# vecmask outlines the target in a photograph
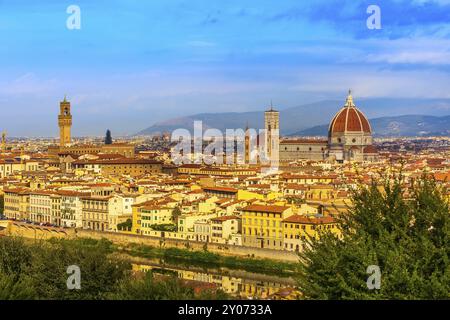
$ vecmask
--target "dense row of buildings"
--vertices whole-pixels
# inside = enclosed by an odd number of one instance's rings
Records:
[[[320,230],[330,230],[337,233],[337,226],[331,215],[317,217],[321,206],[305,204],[293,205],[284,200],[283,192],[262,192],[244,190],[240,192],[233,188],[202,186],[202,180],[191,180],[188,184],[176,180],[172,181],[172,187],[164,187],[164,180],[151,186],[148,180],[143,181],[140,187],[135,186],[127,192],[118,191],[122,186],[109,183],[78,183],[66,187],[59,180],[51,181],[43,188],[32,188],[13,186],[4,187],[4,215],[8,218],[42,225],[89,229],[90,230],[116,232],[120,231],[139,235],[248,246],[253,247],[276,249],[299,250],[308,236],[317,236]],[[174,226],[168,231],[161,231],[168,226]],[[216,195],[210,195],[211,190]]]
[[[106,144],[96,143],[78,143],[70,137],[72,119],[69,102],[65,99],[61,102],[59,119],[60,133],[60,146],[44,140],[19,140],[2,144],[0,160],[0,193],[4,198],[3,215],[7,218],[36,224],[147,236],[278,250],[301,251],[310,237],[319,237],[322,232],[340,233],[336,218],[351,206],[350,194],[352,189],[381,178],[382,174],[402,170],[406,187],[425,171],[433,175],[442,186],[450,191],[450,141],[445,138],[432,138],[428,148],[424,141],[420,151],[408,151],[408,140],[402,139],[403,149],[392,151],[391,142],[374,146],[370,124],[354,104],[350,93],[344,106],[331,121],[328,140],[282,138],[270,146],[269,153],[279,155],[280,161],[278,171],[265,173],[260,164],[227,165],[181,164],[175,166],[170,157],[170,142],[166,139],[158,140],[158,150],[139,150],[134,146],[143,142],[137,139]],[[279,112],[272,108],[266,112],[265,124],[269,140],[279,127]],[[168,149],[160,148],[166,142]]]
[[[4,215],[8,218],[40,224],[112,232],[122,232],[139,235],[246,246],[279,250],[301,250],[309,236],[317,236],[322,231],[338,232],[335,218],[351,204],[349,197],[350,190],[360,184],[368,184],[377,177],[376,172],[380,172],[390,166],[395,170],[401,170],[388,158],[379,162],[356,166],[350,163],[322,166],[320,162],[310,161],[290,166],[283,171],[269,175],[263,175],[256,169],[245,171],[245,176],[240,168],[223,170],[196,165],[182,165],[170,173],[154,172],[137,175],[114,173],[105,174],[100,171],[85,167],[63,170],[51,166],[51,157],[42,156],[38,159],[30,158],[36,165],[36,170],[26,171],[15,171],[0,180],[0,184],[4,199]],[[424,170],[431,171],[444,186],[450,177],[448,160],[438,154],[410,155],[403,167],[406,184],[420,176]]]

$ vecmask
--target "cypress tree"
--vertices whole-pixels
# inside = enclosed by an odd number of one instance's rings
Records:
[[[106,132],[105,141],[104,140],[105,144],[108,144],[106,145],[111,144],[113,143],[111,133],[112,132],[108,129]]]

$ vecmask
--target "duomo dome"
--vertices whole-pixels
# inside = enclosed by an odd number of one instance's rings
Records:
[[[329,136],[335,135],[335,134],[339,135],[346,132],[352,133],[367,134],[372,134],[370,124],[366,117],[355,105],[350,91],[344,106],[333,118],[330,124],[329,129]]]
[[[286,139],[281,141],[280,152],[280,157],[281,161],[294,161],[298,159],[324,160],[328,160],[340,162],[349,161],[376,161],[378,154],[376,147],[372,145],[372,129],[367,117],[355,106],[350,90],[345,103],[345,104],[336,114],[331,120],[328,131],[328,139]]]
[[[376,153],[373,149],[372,144],[372,130],[369,122],[365,115],[357,108],[353,101],[353,98],[349,90],[345,105],[339,110],[330,123],[328,135],[329,154],[333,156],[338,160],[362,160]]]

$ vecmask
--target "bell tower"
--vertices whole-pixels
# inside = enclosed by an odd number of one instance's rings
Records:
[[[265,111],[265,123],[266,141],[266,145],[268,158],[272,161],[278,161],[279,155],[278,156],[279,150],[279,112],[273,108],[272,102],[269,110]]]
[[[58,116],[58,123],[60,130],[60,146],[63,147],[69,145],[71,142],[71,131],[72,119],[70,102],[67,101],[66,96],[65,96],[63,101],[60,102],[60,112]]]

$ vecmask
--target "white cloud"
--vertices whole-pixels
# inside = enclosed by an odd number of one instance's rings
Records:
[[[450,98],[450,93],[447,86],[450,82],[450,74],[442,72],[427,70],[407,71],[379,70],[374,67],[366,67],[354,68],[350,70],[343,67],[323,68],[300,72],[297,84],[290,87],[290,90],[314,93],[322,93],[330,95],[344,94],[349,88],[354,91],[355,96],[362,97],[379,97],[402,98]]]
[[[414,4],[418,4],[420,5],[430,3],[436,3],[440,5],[448,5],[450,4],[450,0],[413,0],[412,3]]]
[[[433,51],[404,51],[393,53],[368,55],[367,62],[384,62],[392,64],[419,64],[442,65],[450,65],[450,52],[446,51],[439,52]]]
[[[417,65],[429,65],[433,66],[438,65],[450,65],[450,40],[446,39],[426,38],[418,37],[393,40],[371,40],[364,42],[368,46],[367,51],[368,53],[365,58],[365,62],[372,63],[402,64]]]

